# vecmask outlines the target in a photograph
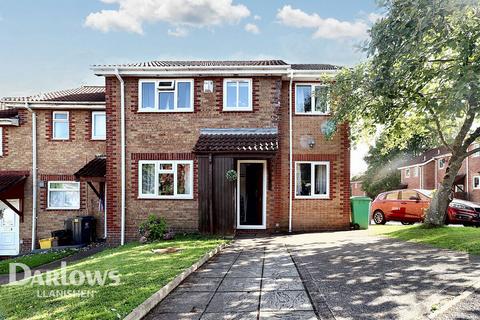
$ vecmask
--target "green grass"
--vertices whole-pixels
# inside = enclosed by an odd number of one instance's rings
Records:
[[[52,251],[48,251],[40,253],[32,254],[27,255],[10,259],[2,260],[0,262],[0,274],[9,274],[9,263],[22,263],[32,268],[40,266],[63,258],[73,254],[77,251],[69,248],[64,250]]]
[[[120,284],[115,285],[111,280],[107,285],[91,287],[87,284],[80,286],[66,286],[50,287],[37,285],[0,286],[0,318],[19,319],[115,319],[124,317],[140,304],[183,271],[197,261],[206,253],[225,241],[217,238],[208,238],[199,236],[178,237],[174,240],[141,245],[137,243],[128,244],[122,247],[105,250],[84,260],[68,266],[68,274],[73,270],[86,271],[118,271],[120,278]],[[71,296],[47,298],[37,296],[37,290],[50,292],[50,290],[93,290],[95,296],[83,298]],[[181,251],[171,254],[155,254],[150,250],[171,246],[181,248]]]
[[[471,254],[480,255],[480,228],[466,227],[446,227],[429,229],[425,228],[421,225],[413,226],[402,226],[376,225],[375,226],[371,226],[370,233],[376,235],[381,235],[402,240],[431,245],[431,246],[465,252]]]

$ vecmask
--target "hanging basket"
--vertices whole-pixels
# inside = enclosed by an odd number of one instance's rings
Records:
[[[237,172],[234,170],[228,170],[225,175],[225,176],[227,180],[227,181],[231,181],[232,182],[237,180]]]

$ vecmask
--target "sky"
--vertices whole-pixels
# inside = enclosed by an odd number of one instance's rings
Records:
[[[87,84],[103,84],[103,79],[93,75],[90,66],[94,64],[134,62],[155,60],[282,59],[289,63],[328,63],[347,66],[352,66],[364,60],[366,55],[358,48],[368,37],[368,29],[381,13],[375,5],[375,0],[278,0],[51,0],[0,0],[0,96],[26,95],[49,91],[76,87]],[[360,160],[368,148],[361,143],[352,153],[352,175],[365,170],[365,163]]]

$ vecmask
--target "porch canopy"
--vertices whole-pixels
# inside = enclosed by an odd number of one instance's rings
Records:
[[[268,165],[278,150],[278,128],[244,128],[212,129],[206,128],[200,130],[200,135],[193,150],[197,154],[198,170],[199,225],[199,229],[203,232],[223,234],[234,234],[236,226],[237,198],[236,187],[237,183],[226,179],[226,172],[237,169],[238,160],[266,160],[266,167],[272,167]],[[267,169],[267,176],[271,176],[270,170]]]
[[[9,171],[7,172],[0,172],[0,201],[4,203],[8,207],[20,216],[21,223],[23,222],[24,216],[23,212],[24,190],[24,186],[28,176],[28,172],[23,172]],[[8,201],[10,199],[19,199],[20,203],[19,210]]]
[[[106,177],[106,157],[102,156],[98,156],[93,159],[80,169],[74,175],[78,181],[83,181],[87,183],[101,201],[104,201],[104,192]],[[98,182],[100,186],[100,190],[97,190],[93,184],[93,182]]]
[[[201,129],[199,138],[194,148],[194,153],[204,153],[208,154],[212,153],[249,154],[255,153],[260,154],[275,154],[278,149],[278,130],[275,128],[229,128],[227,129]]]

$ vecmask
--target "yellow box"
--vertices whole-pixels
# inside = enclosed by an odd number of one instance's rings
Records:
[[[53,242],[54,238],[47,238],[45,239],[41,239],[39,240],[40,244],[40,248],[43,249],[48,249],[52,248],[52,240]]]

